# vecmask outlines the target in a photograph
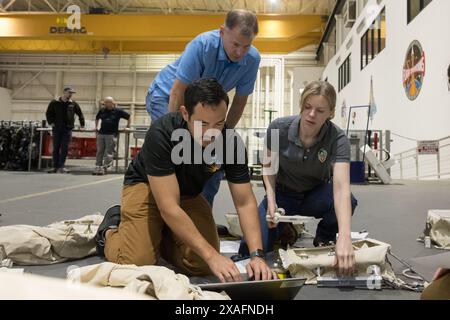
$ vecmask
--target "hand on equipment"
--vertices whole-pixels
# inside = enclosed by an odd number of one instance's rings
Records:
[[[270,269],[264,259],[257,257],[251,260],[246,266],[247,273],[249,278],[254,278],[254,280],[267,280],[276,279],[278,278],[276,273]]]
[[[270,223],[275,226],[279,223],[281,222],[286,223],[301,224],[314,219],[314,217],[305,216],[297,215],[289,215],[289,216],[285,214],[285,210],[282,208],[276,208],[274,212],[273,218],[270,214],[266,214],[266,221]]]
[[[337,276],[352,276],[354,271],[355,265],[356,264],[354,251],[352,243],[350,236],[349,237],[339,236],[336,243],[335,250],[335,259],[333,265],[336,269]]]
[[[277,226],[277,225],[280,221],[280,217],[285,216],[285,210],[282,208],[275,208],[275,210],[274,210],[268,206],[268,214],[265,219],[275,227]],[[273,216],[272,214],[273,211]]]
[[[219,252],[206,261],[211,271],[222,283],[226,282],[230,282],[243,281],[239,270],[233,261],[229,258],[221,255],[220,256]]]
[[[275,219],[275,214],[278,209],[277,208],[276,203],[272,202],[268,202],[266,219],[268,223],[268,227],[271,229],[276,228],[277,224],[272,221]]]

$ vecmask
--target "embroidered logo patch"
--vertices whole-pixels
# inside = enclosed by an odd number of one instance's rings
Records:
[[[318,154],[318,158],[321,163],[324,163],[326,161],[328,154],[326,150],[322,148],[322,149],[319,150]]]

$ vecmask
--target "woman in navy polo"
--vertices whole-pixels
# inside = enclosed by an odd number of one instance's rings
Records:
[[[301,110],[300,115],[285,117],[274,120],[269,126],[266,136],[267,155],[271,161],[264,165],[263,178],[266,189],[266,195],[259,206],[259,212],[264,251],[272,251],[274,243],[288,225],[282,222],[278,226],[266,221],[266,216],[274,217],[277,208],[283,208],[287,215],[312,216],[320,220],[313,243],[317,246],[336,244],[336,255],[335,264],[340,274],[352,274],[355,262],[351,238],[351,218],[357,203],[350,190],[350,145],[345,132],[330,121],[334,117],[336,101],[336,92],[332,85],[323,81],[314,81],[307,85],[301,97]],[[247,249],[244,241],[239,252],[245,255]],[[336,233],[340,234],[336,242]]]

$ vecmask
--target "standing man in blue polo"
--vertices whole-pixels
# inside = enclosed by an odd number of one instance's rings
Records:
[[[146,99],[146,107],[153,121],[169,112],[176,112],[184,102],[184,94],[188,85],[199,78],[216,78],[226,92],[236,89],[235,95],[226,119],[227,127],[234,128],[240,119],[247,102],[248,97],[253,91],[261,57],[258,51],[252,44],[258,32],[258,23],[256,15],[249,11],[236,9],[227,13],[225,23],[219,29],[200,34],[189,43],[180,57],[176,61],[162,69],[150,86]],[[214,197],[219,188],[223,174],[221,170],[211,178],[205,186],[202,194],[212,206]]]

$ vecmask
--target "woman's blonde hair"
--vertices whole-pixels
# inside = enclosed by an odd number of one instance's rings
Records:
[[[328,101],[330,108],[331,115],[330,119],[334,118],[335,114],[336,102],[336,92],[333,86],[329,83],[325,81],[312,81],[306,86],[301,96],[300,102],[301,112],[303,112],[307,99],[311,96],[319,95],[324,97]]]

